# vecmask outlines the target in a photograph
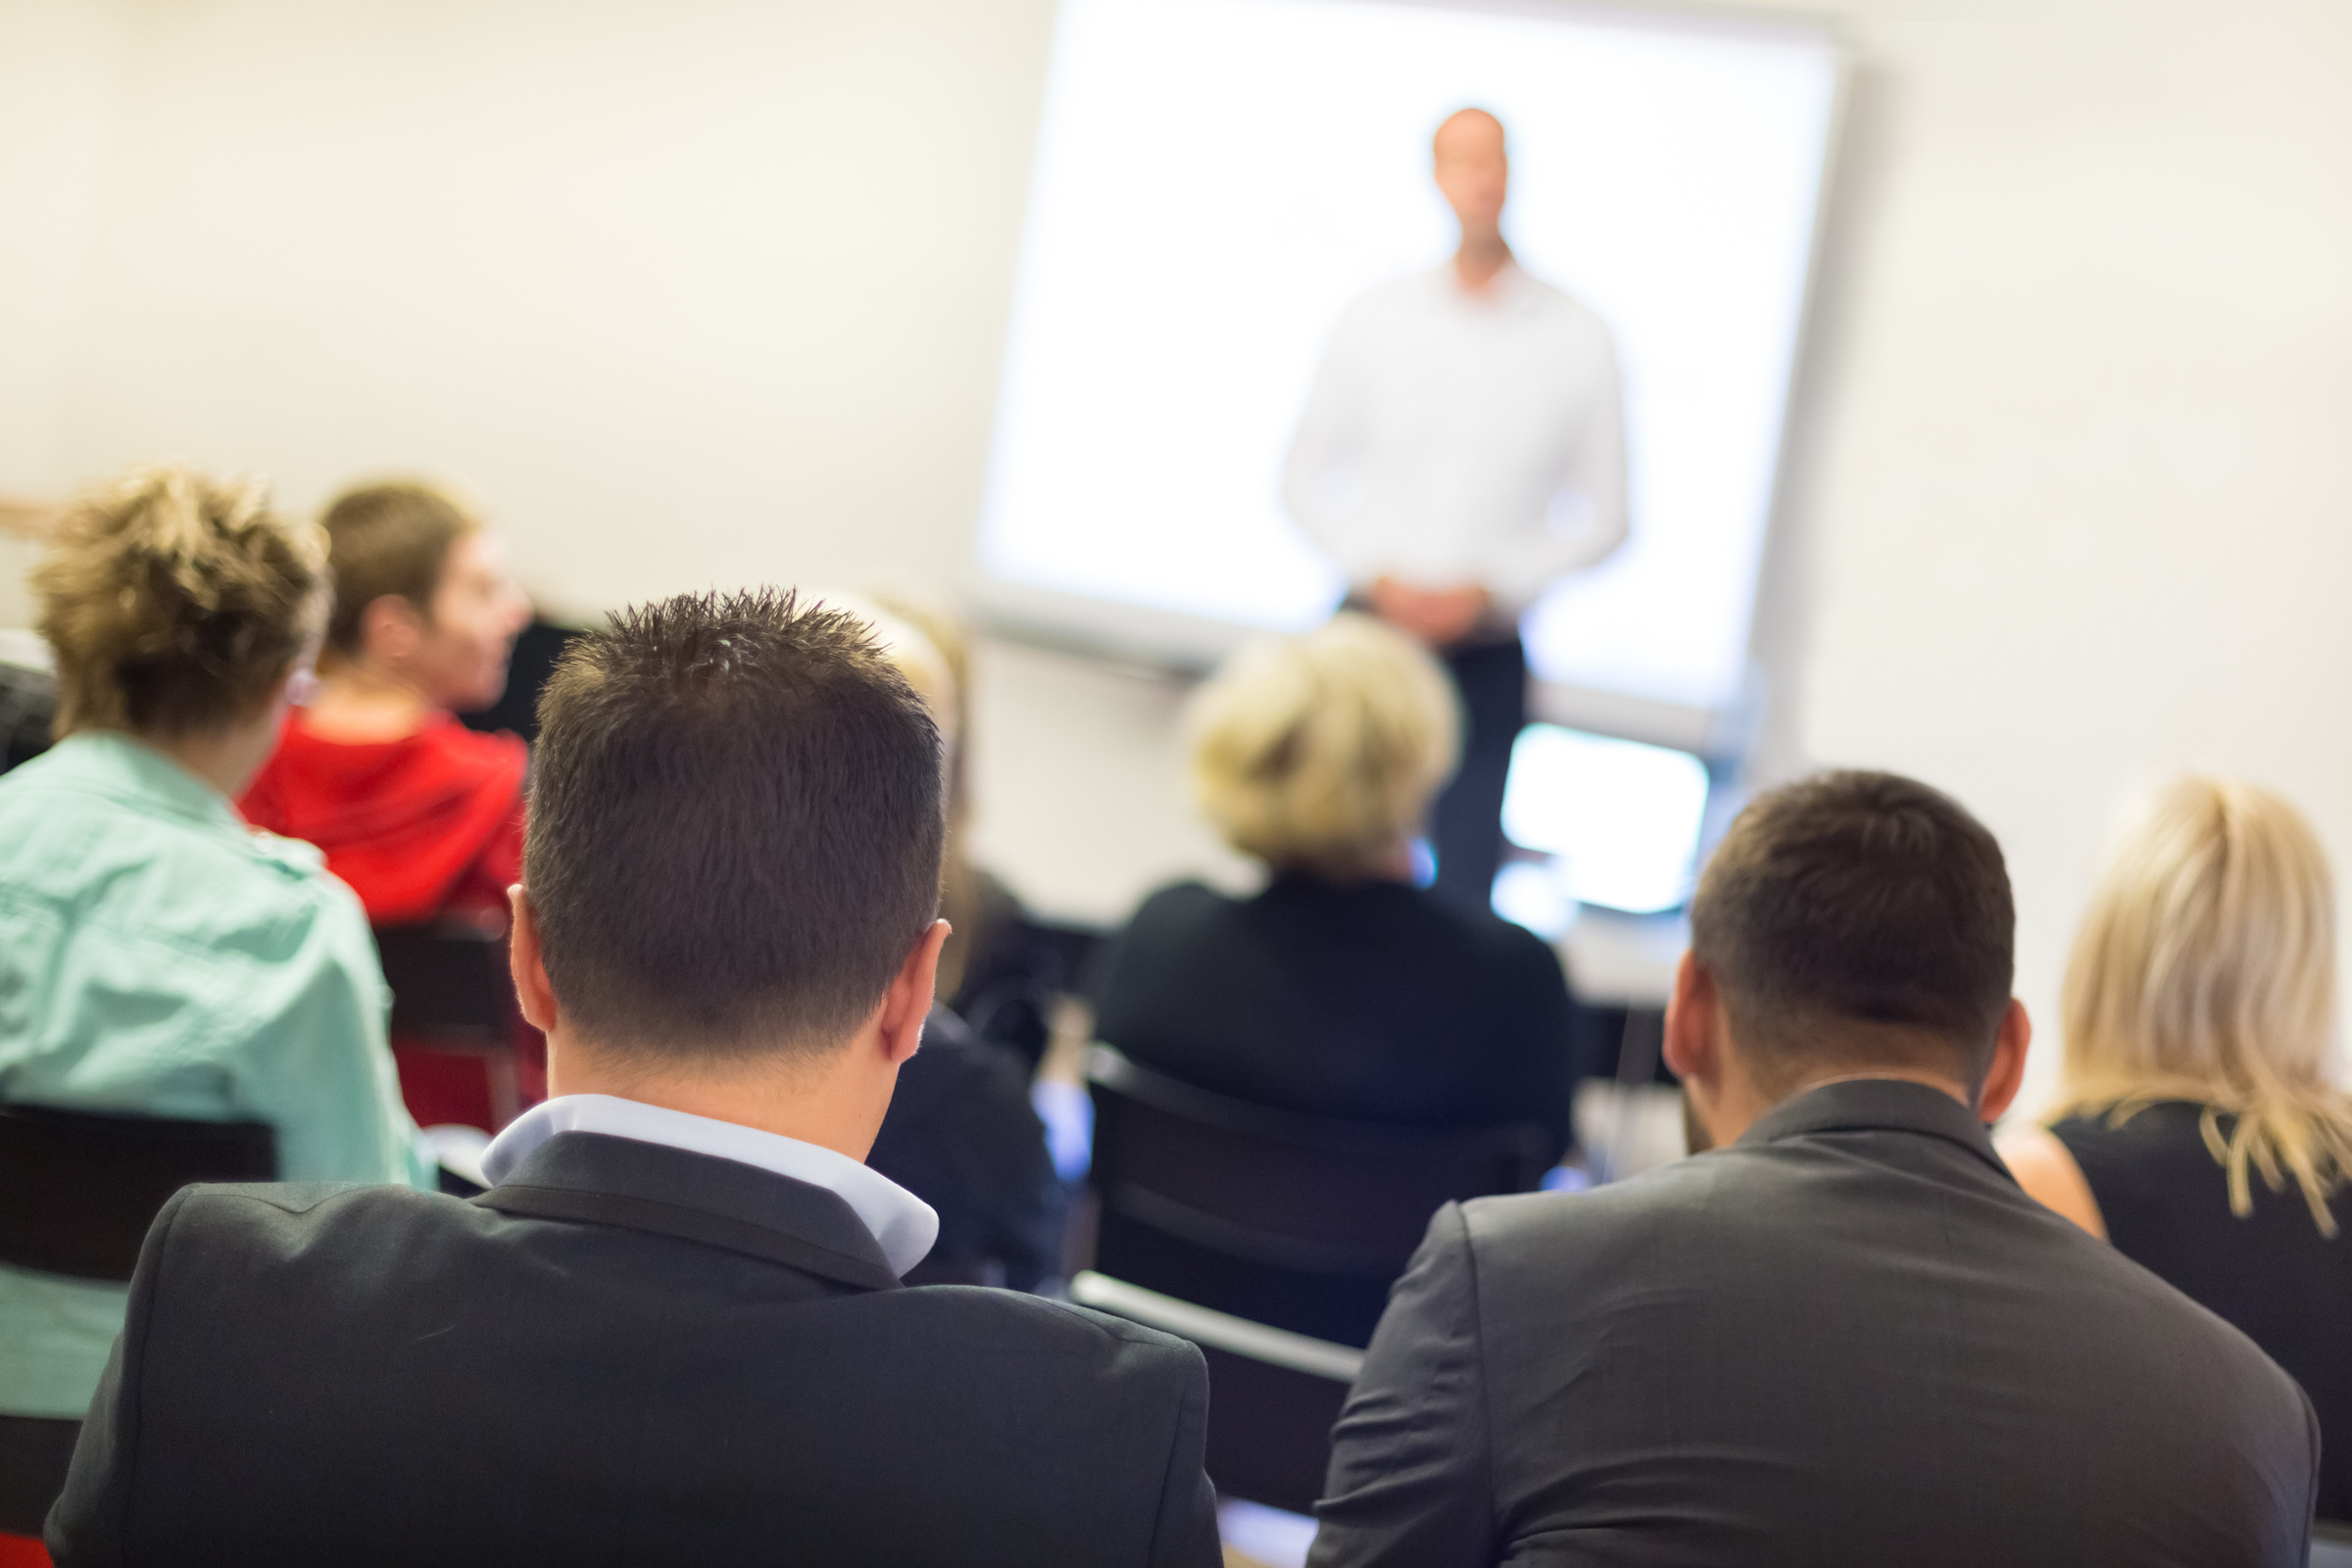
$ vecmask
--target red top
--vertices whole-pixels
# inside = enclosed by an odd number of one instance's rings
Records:
[[[314,736],[296,710],[282,732],[278,748],[238,804],[248,821],[280,835],[310,841],[324,852],[326,868],[358,893],[371,924],[396,927],[447,915],[505,913],[506,888],[519,878],[527,747],[514,734],[482,734],[466,729],[446,713],[436,713],[415,734],[388,742],[347,743]]]

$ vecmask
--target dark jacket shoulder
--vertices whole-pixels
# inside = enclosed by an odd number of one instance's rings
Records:
[[[1018,1564],[1037,1559],[1206,1567],[1216,1560],[1213,1499],[1200,1467],[1208,1389],[1199,1349],[1157,1332],[1013,1293],[965,1287],[903,1288],[825,1227],[858,1222],[836,1196],[733,1161],[567,1133],[524,1160],[537,1185],[507,1184],[470,1200],[390,1188],[205,1187],[182,1191],[158,1217],[134,1279],[125,1333],[94,1401],[51,1534],[62,1565],[122,1562],[128,1543],[202,1543],[217,1560],[484,1563],[600,1559],[620,1540],[648,1543],[664,1561]],[[584,1197],[621,1200],[578,1217],[520,1205]]]
[[[2295,1563],[2307,1537],[2319,1435],[2302,1393],[2241,1334],[2022,1194],[1965,1105],[1917,1084],[1876,1079],[1826,1086],[1783,1102],[1737,1144],[1593,1193],[1487,1198],[1441,1209],[1380,1325],[1339,1426],[1313,1563],[1520,1561],[1519,1553],[1637,1563],[1957,1565],[1993,1562]]]

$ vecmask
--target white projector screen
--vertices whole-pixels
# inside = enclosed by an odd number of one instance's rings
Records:
[[[1372,285],[1446,263],[1457,234],[1430,176],[1430,135],[1448,112],[1476,104],[1504,121],[1513,163],[1505,230],[1523,267],[1592,306],[1614,330],[1625,380],[1633,537],[1607,564],[1556,585],[1524,622],[1535,673],[1547,682],[1705,716],[1737,702],[1841,69],[1836,41],[1821,28],[1550,5],[1416,4],[1391,0],[1062,0],[978,537],[986,595],[999,612],[1134,651],[1210,658],[1252,628],[1304,629],[1332,610],[1344,585],[1281,507],[1280,465],[1327,336],[1342,309]]]

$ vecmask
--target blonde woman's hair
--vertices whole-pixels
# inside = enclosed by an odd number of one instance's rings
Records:
[[[2303,815],[2278,796],[2243,782],[2187,776],[2157,791],[2118,843],[2079,930],[2063,986],[2064,1088],[2054,1116],[2105,1113],[2115,1125],[2159,1099],[2202,1102],[2204,1141],[2225,1169],[2232,1212],[2251,1213],[2251,1171],[2278,1193],[2291,1173],[2323,1233],[2335,1234],[2328,1197],[2352,1171],[2352,1102],[2326,1078],[2337,1004],[2333,885],[2324,851]]]
[[[943,768],[953,771],[963,710],[958,667],[934,638],[931,628],[881,596],[859,592],[824,591],[810,595],[812,602],[848,613],[865,624],[877,648],[924,703],[941,734]]]
[[[884,590],[869,596],[882,611],[918,630],[944,662],[954,695],[952,704],[931,706],[942,728],[947,764],[947,836],[943,858],[941,914],[953,928],[940,956],[936,988],[942,999],[952,999],[960,992],[973,955],[986,945],[986,929],[993,917],[988,883],[970,857],[970,743],[972,660],[969,634],[956,613],[939,601],[906,590]]]
[[[1370,617],[1344,612],[1313,633],[1257,644],[1242,651],[1196,694],[1187,716],[1196,801],[1234,848],[1274,864],[1346,877],[1365,873],[1419,824],[1435,792],[1456,765],[1460,725],[1457,701],[1445,672],[1421,646]]]
[[[184,465],[140,468],[83,498],[62,517],[29,579],[39,602],[39,629],[54,649],[59,698],[57,737],[96,727],[170,738],[235,722],[256,710],[321,632],[329,594],[325,539],[317,527],[283,518],[270,509],[266,484],[255,478],[216,478]]]

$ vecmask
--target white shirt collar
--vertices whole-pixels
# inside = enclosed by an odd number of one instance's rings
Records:
[[[1523,311],[1539,303],[1538,281],[1521,268],[1515,258],[1505,262],[1484,290],[1475,292],[1464,287],[1451,258],[1424,277],[1446,306],[1465,312],[1498,313]]]
[[[491,1186],[502,1182],[539,1146],[561,1133],[581,1132],[630,1139],[740,1162],[831,1191],[845,1200],[875,1239],[893,1274],[903,1276],[924,1258],[936,1241],[940,1218],[931,1206],[876,1171],[833,1150],[750,1127],[611,1096],[578,1093],[546,1101],[520,1115],[492,1141],[482,1155],[482,1170]]]

